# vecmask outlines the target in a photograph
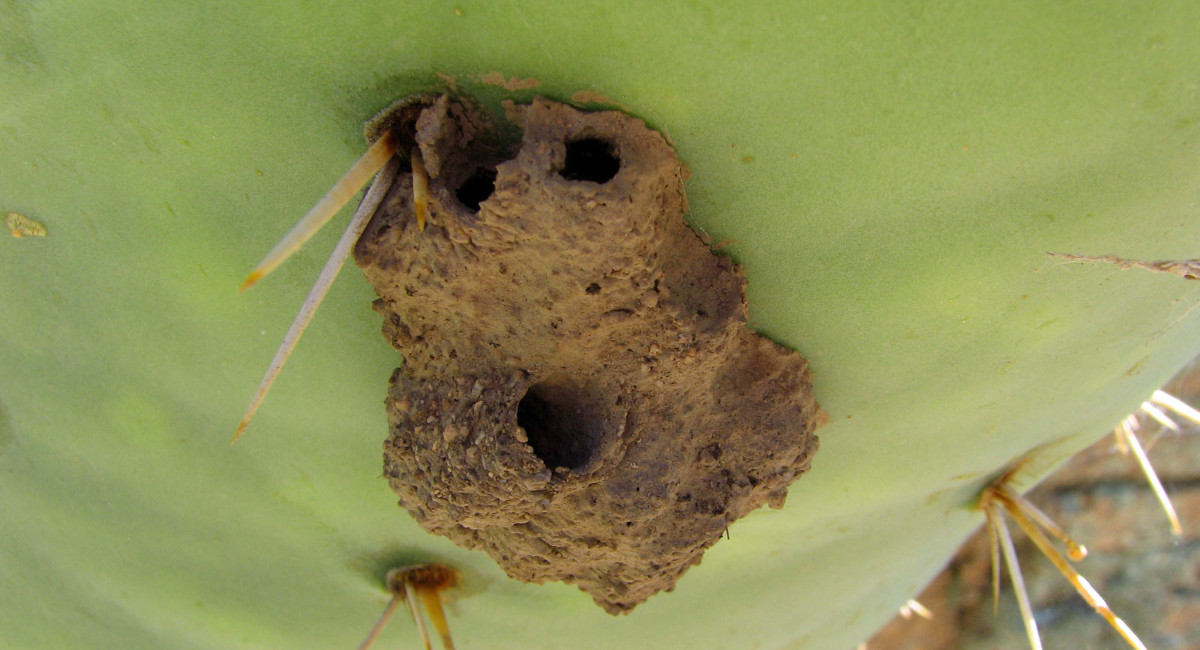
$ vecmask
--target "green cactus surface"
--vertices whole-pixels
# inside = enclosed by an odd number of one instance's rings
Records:
[[[0,238],[0,645],[9,648],[353,648],[387,602],[383,574],[398,563],[440,561],[461,569],[465,581],[448,615],[460,648],[853,648],[913,595],[982,519],[973,502],[991,477],[1030,453],[1024,487],[1111,428],[1198,351],[1200,286],[1178,276],[1052,259],[1047,251],[1155,260],[1200,257],[1200,4],[1188,0],[1090,3],[925,2],[513,1],[318,2],[313,0],[246,2],[0,0],[0,212],[17,212],[45,225],[47,237]],[[362,123],[399,96],[452,89],[490,104],[542,95],[592,108],[622,107],[668,135],[689,170],[690,221],[746,268],[753,327],[805,354],[815,371],[817,398],[830,415],[812,471],[793,485],[786,506],[741,519],[676,586],[622,617],[610,617],[573,586],[509,580],[487,556],[426,533],[400,508],[381,475],[387,379],[401,360],[381,337],[371,287],[348,266],[245,437],[229,445],[242,411],[337,234],[324,231],[261,285],[240,295],[236,288],[250,268],[363,151]],[[412,621],[398,616],[377,647],[420,647]]]

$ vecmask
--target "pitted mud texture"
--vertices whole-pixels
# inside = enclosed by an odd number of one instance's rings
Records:
[[[356,259],[378,292],[385,335],[405,358],[394,373],[387,403],[391,432],[385,447],[385,473],[403,505],[425,529],[489,553],[511,577],[530,582],[564,581],[576,584],[612,614],[626,612],[661,590],[669,590],[736,519],[765,504],[781,507],[789,484],[808,469],[818,441],[813,432],[824,417],[813,396],[804,358],[747,329],[743,274],[729,258],[714,255],[685,223],[684,171],[667,141],[640,121],[618,112],[585,113],[545,99],[509,108],[509,118],[523,133],[523,141],[512,147],[499,146],[486,120],[459,101],[441,96],[392,110],[374,123],[367,133],[393,128],[402,143],[417,143],[430,174],[430,223],[423,233],[415,226],[411,175],[401,175],[356,247]]]

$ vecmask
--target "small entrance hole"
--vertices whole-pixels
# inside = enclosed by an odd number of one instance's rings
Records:
[[[489,198],[494,190],[497,173],[495,169],[480,168],[456,190],[455,195],[462,204],[473,212],[478,212],[481,203]]]
[[[563,467],[577,469],[587,464],[599,445],[604,425],[604,418],[595,401],[588,398],[584,391],[570,384],[555,382],[543,382],[530,387],[518,404],[517,413],[518,424],[525,430],[529,444],[548,469]]]
[[[578,181],[589,181],[603,184],[612,179],[619,171],[621,162],[611,143],[597,138],[587,138],[567,142],[565,162],[560,175],[567,180]]]

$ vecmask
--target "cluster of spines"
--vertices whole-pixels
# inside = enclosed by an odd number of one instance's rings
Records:
[[[368,635],[360,645],[358,650],[369,650],[401,604],[407,603],[412,616],[426,650],[431,650],[431,643],[422,608],[428,617],[430,623],[438,635],[444,650],[455,650],[443,606],[444,592],[458,585],[461,581],[461,573],[447,565],[432,563],[395,568],[388,572],[385,582],[392,599]]]
[[[296,251],[322,227],[371,179],[375,178],[290,327],[233,436],[234,443],[242,435],[289,357],[367,225],[398,175],[396,139],[391,131],[387,131],[372,144],[367,151],[343,176],[269,252],[253,270],[242,285],[241,291],[251,287],[272,271]],[[419,230],[423,231],[427,218],[429,197],[427,173],[419,149],[414,146],[409,157],[412,172],[415,214]]]

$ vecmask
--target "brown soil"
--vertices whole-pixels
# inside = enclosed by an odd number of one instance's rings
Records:
[[[814,399],[804,358],[747,329],[743,273],[729,258],[714,255],[685,223],[684,171],[663,136],[619,112],[584,113],[548,100],[509,108],[509,120],[524,133],[520,144],[503,147],[485,118],[458,100],[425,97],[386,111],[367,132],[393,127],[401,143],[417,143],[430,175],[429,226],[420,233],[414,219],[411,175],[400,176],[358,244],[355,256],[379,294],[385,335],[404,356],[404,365],[394,372],[387,405],[392,433],[385,446],[385,472],[401,503],[423,527],[467,547],[485,549],[513,578],[536,583],[560,580],[576,584],[611,613],[624,613],[675,582],[736,519],[763,505],[782,506],[788,485],[807,469],[818,444],[813,432],[824,416]]]

